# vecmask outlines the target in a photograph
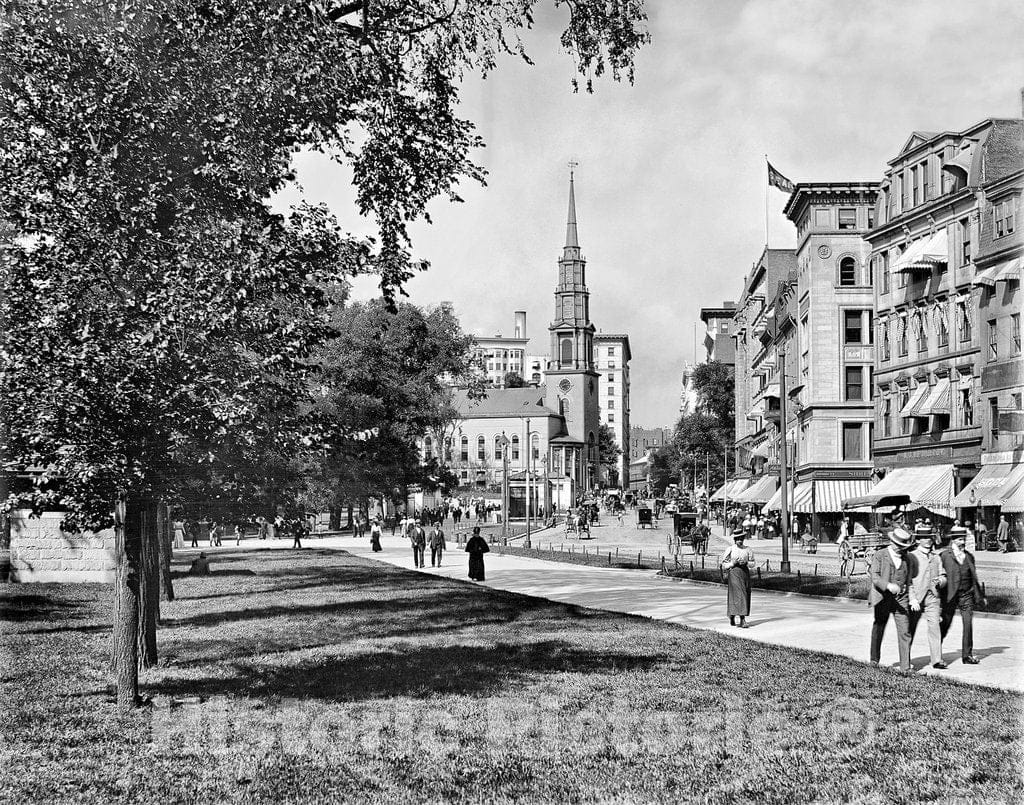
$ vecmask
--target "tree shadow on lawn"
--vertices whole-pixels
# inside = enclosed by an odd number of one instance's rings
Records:
[[[171,696],[224,696],[271,697],[355,701],[404,696],[423,697],[431,695],[481,695],[512,687],[523,677],[556,673],[607,673],[612,670],[625,671],[648,670],[670,660],[666,654],[634,655],[609,651],[596,651],[581,649],[563,641],[552,640],[523,645],[501,643],[485,647],[464,645],[411,647],[400,651],[375,652],[279,667],[234,664],[232,673],[195,679],[168,679],[150,686],[150,692]]]
[[[85,619],[76,612],[82,608],[80,604],[56,597],[32,593],[21,594],[20,590],[0,591],[0,622],[10,622],[53,621],[71,619]]]

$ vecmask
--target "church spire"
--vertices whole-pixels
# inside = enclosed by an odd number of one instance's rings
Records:
[[[571,248],[575,249],[579,248],[576,217],[574,190],[574,169],[577,164],[571,160],[569,164],[570,170],[570,176],[569,199],[567,223],[566,241],[565,246],[566,250]]]

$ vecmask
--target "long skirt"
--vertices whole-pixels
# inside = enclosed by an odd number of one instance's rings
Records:
[[[750,612],[750,593],[751,587],[749,569],[745,566],[734,566],[729,569],[728,578],[727,615],[731,617],[736,616],[748,616]]]
[[[485,576],[483,553],[472,552],[469,557],[469,578],[478,581],[485,581]]]
[[[378,552],[382,551],[379,535],[371,534],[371,546],[373,552]]]

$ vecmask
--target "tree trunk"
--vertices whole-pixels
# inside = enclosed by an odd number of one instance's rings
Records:
[[[168,506],[163,503],[157,503],[157,527],[159,544],[160,574],[160,586],[161,600],[174,601],[174,593],[171,572],[171,560],[173,552],[173,525],[170,519]]]
[[[155,667],[157,663],[157,644],[156,633],[159,616],[160,581],[159,554],[159,535],[156,519],[157,502],[152,501],[140,501],[137,506],[138,514],[137,521],[129,516],[129,521],[138,523],[141,539],[140,606],[138,628],[138,661],[140,669]]]
[[[140,564],[141,556],[140,532],[135,523],[127,523],[127,504],[122,496],[117,502],[115,513],[115,545],[117,561],[115,584],[115,608],[112,647],[112,657],[119,709],[127,710],[137,705],[138,699],[138,653],[137,638],[139,619]]]

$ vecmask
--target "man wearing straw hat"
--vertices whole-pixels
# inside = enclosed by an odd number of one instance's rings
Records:
[[[940,589],[946,586],[946,576],[938,553],[933,550],[934,535],[932,526],[928,522],[916,524],[914,534],[917,541],[917,546],[912,554],[917,560],[917,571],[911,582],[910,601],[910,633],[913,640],[919,622],[923,618],[926,623],[931,665],[935,668],[944,670],[947,666],[942,657],[940,623],[942,602]]]
[[[891,614],[896,625],[900,672],[911,673],[910,656],[911,639],[910,624],[910,605],[911,583],[917,572],[917,560],[909,551],[914,542],[913,535],[901,528],[895,528],[890,533],[888,546],[875,552],[870,563],[870,586],[868,602],[874,612],[870,646],[870,661],[873,666],[878,666],[882,640]]]

